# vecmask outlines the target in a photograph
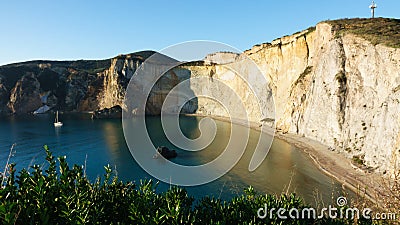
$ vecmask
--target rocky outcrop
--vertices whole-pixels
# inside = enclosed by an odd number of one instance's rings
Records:
[[[170,159],[178,157],[177,156],[177,154],[175,150],[171,150],[168,148],[164,146],[161,146],[157,148],[157,151],[159,155],[160,155],[166,159]],[[154,155],[156,156],[153,158],[158,158],[158,155]]]
[[[106,119],[121,118],[122,116],[122,108],[118,105],[110,108],[107,108],[99,110],[96,110],[92,115],[92,119]]]
[[[218,53],[213,53],[209,54],[204,58],[204,62],[208,64],[225,64],[232,63],[239,59],[240,54],[239,53],[227,52],[216,52]]]
[[[98,94],[99,108],[108,108],[112,107],[116,105],[123,105],[125,91],[130,79],[133,75],[136,70],[145,59],[145,57],[138,55],[130,54],[132,55],[121,55],[111,60],[111,64],[110,68],[102,73],[103,78],[103,84],[102,84],[104,88],[102,92]]]
[[[11,112],[17,114],[22,114],[32,112],[41,106],[42,104],[40,97],[40,84],[34,74],[30,73],[24,76],[17,82],[15,86],[11,91],[10,99],[8,103],[8,106]]]

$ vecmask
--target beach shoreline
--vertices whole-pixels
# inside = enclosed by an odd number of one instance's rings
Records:
[[[377,184],[384,179],[383,177],[376,173],[372,172],[368,173],[356,167],[352,163],[352,159],[346,157],[339,152],[330,150],[329,147],[315,140],[301,136],[296,134],[284,133],[271,129],[272,128],[267,129],[263,128],[264,132],[288,143],[294,146],[308,156],[317,168],[325,174],[339,182],[345,187],[358,195],[375,204],[380,203],[377,194],[382,192],[381,187]],[[207,117],[226,122],[230,122],[230,118],[210,115],[194,114],[185,114],[185,116]],[[256,130],[261,132],[261,123],[253,122],[243,122],[243,123],[236,121],[235,124],[244,125],[248,124],[250,129]]]

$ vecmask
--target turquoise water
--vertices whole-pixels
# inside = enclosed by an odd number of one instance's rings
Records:
[[[92,179],[104,173],[104,166],[108,164],[114,168],[121,179],[126,181],[133,180],[137,182],[141,179],[152,178],[136,162],[131,155],[125,141],[121,123],[119,119],[101,120],[91,120],[89,115],[81,114],[60,114],[60,120],[64,122],[64,126],[58,129],[53,126],[54,115],[45,115],[4,118],[0,119],[0,168],[4,168],[9,152],[10,146],[16,143],[11,161],[17,163],[17,169],[26,168],[34,164],[47,165],[44,161],[45,152],[42,147],[45,143],[56,156],[66,155],[69,163],[74,164],[86,164],[86,173]],[[331,202],[332,194],[338,196],[342,186],[318,170],[312,162],[304,153],[293,146],[283,141],[275,139],[271,149],[266,159],[256,171],[248,172],[248,166],[256,144],[258,140],[259,132],[252,130],[246,152],[238,163],[228,174],[208,184],[187,188],[188,192],[196,197],[213,196],[227,199],[242,192],[243,188],[252,185],[258,192],[280,194],[289,187],[289,192],[294,191],[310,203],[314,203],[315,199],[321,199],[326,203]],[[230,124],[222,121],[216,121],[217,129],[217,135],[214,141],[206,149],[195,154],[177,149],[179,156],[172,160],[178,164],[193,165],[210,161],[216,157],[220,152],[214,149],[222,149],[227,143],[230,132]],[[147,126],[155,146],[163,145],[173,147],[166,139],[162,129],[159,117],[147,117]],[[196,138],[199,134],[198,126],[199,118],[195,117],[181,117],[180,122],[183,134],[190,138]],[[159,183],[159,189],[164,190],[170,187],[167,183]]]

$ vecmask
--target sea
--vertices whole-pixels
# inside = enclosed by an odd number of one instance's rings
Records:
[[[131,181],[139,184],[141,180],[152,179],[157,183],[157,179],[153,177],[144,170],[133,157],[125,140],[121,119],[104,119],[92,120],[89,114],[73,113],[60,113],[59,118],[65,124],[61,127],[54,127],[54,114],[15,116],[0,118],[0,172],[4,169],[7,162],[16,163],[16,169],[29,168],[36,164],[45,167],[49,164],[45,160],[45,152],[42,146],[47,145],[55,156],[66,156],[68,163],[82,165],[89,179],[93,180],[104,175],[104,166],[110,165],[116,175],[123,181]],[[189,194],[199,199],[208,196],[228,200],[243,193],[243,189],[252,186],[260,194],[278,194],[295,192],[297,196],[302,197],[306,203],[313,205],[320,204],[329,204],[336,200],[336,197],[348,192],[340,183],[320,171],[309,157],[299,148],[275,137],[266,159],[255,171],[249,172],[248,166],[258,140],[262,134],[255,130],[250,130],[250,134],[246,149],[239,161],[229,172],[214,181],[201,185],[185,187]],[[137,132],[148,132],[155,147],[166,146],[177,151],[178,156],[171,160],[175,163],[185,165],[193,165],[201,161],[211,161],[220,154],[230,137],[232,125],[227,122],[215,120],[217,130],[215,137],[211,144],[203,150],[195,153],[188,152],[173,145],[166,136],[159,116],[148,116],[146,120],[147,131],[138,130]],[[188,138],[195,139],[200,135],[199,124],[202,118],[191,116],[180,116],[179,122],[182,133]],[[157,191],[164,191],[174,186],[168,182],[158,181]],[[247,129],[245,126],[238,129]],[[154,159],[149,157],[149,161]]]

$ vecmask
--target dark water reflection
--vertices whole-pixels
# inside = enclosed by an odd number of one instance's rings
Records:
[[[16,142],[15,153],[11,160],[17,163],[17,170],[33,164],[45,164],[42,146],[46,143],[57,156],[66,155],[69,163],[84,164],[86,159],[86,172],[91,179],[103,174],[105,165],[109,164],[116,169],[119,177],[125,181],[151,178],[134,160],[126,146],[120,120],[90,120],[88,115],[77,114],[59,115],[65,126],[58,128],[53,127],[53,115],[48,115],[5,118],[0,119],[0,168],[4,166],[8,156],[10,146]],[[293,146],[283,141],[275,139],[267,158],[255,172],[248,172],[248,166],[258,140],[259,132],[251,130],[249,142],[245,153],[237,165],[227,174],[221,178],[205,185],[187,188],[190,194],[199,197],[208,195],[227,199],[241,192],[244,187],[251,185],[261,192],[278,194],[287,190],[289,185],[289,192],[295,191],[309,203],[313,203],[317,192],[325,203],[331,203],[333,193],[336,197],[341,189],[341,185],[318,170],[307,156]],[[198,165],[215,159],[228,143],[231,127],[229,123],[216,121],[218,131],[215,139],[205,150],[198,152],[188,152],[177,149],[179,156],[173,161],[179,164],[188,165]],[[172,144],[168,142],[163,132],[159,117],[146,117],[147,127],[155,146],[162,145],[176,149]],[[200,134],[198,127],[199,118],[193,117],[181,117],[180,122],[182,132],[189,138],[197,138]],[[162,191],[170,188],[168,184],[160,183],[159,187]]]

